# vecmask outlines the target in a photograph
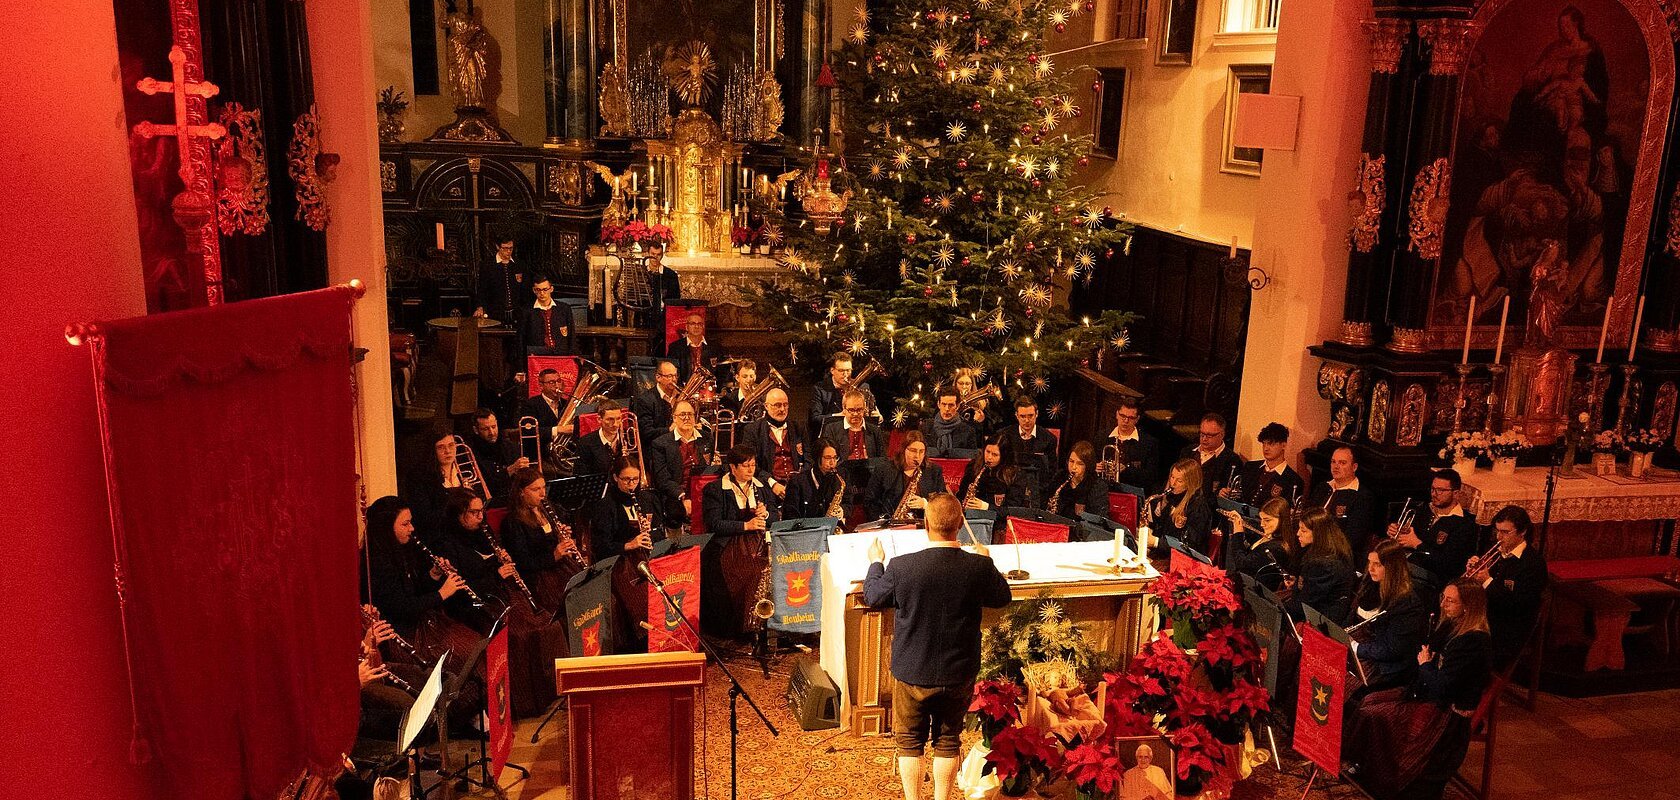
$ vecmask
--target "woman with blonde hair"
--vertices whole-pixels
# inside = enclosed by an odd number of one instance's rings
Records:
[[[1152,519],[1150,524],[1156,537],[1172,536],[1199,552],[1206,553],[1209,532],[1213,525],[1214,511],[1206,493],[1200,464],[1196,459],[1186,458],[1174,463],[1169,472],[1164,492],[1153,499],[1145,511]]]
[[[1275,591],[1281,587],[1283,580],[1294,568],[1299,547],[1293,506],[1284,497],[1272,497],[1261,506],[1258,514],[1260,526],[1258,539],[1245,547],[1226,545],[1234,554],[1231,562],[1236,571],[1256,578],[1266,587]],[[1241,530],[1244,524],[1241,514],[1233,510],[1223,512],[1233,522],[1233,530]]]

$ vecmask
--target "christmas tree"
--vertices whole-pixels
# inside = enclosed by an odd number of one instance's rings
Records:
[[[1086,165],[1091,140],[1062,130],[1081,111],[1045,50],[1045,34],[1092,6],[1084,0],[900,0],[858,13],[844,46],[833,54],[834,81],[844,104],[844,153],[815,159],[794,189],[810,218],[787,224],[782,261],[793,269],[789,280],[756,288],[756,308],[789,336],[797,362],[820,374],[832,352],[877,359],[900,391],[897,422],[928,413],[934,387],[949,380],[956,368],[977,368],[996,385],[1043,399],[1080,365],[1100,366],[1103,351],[1124,347],[1130,314],[1114,311],[1074,320],[1066,312],[1065,294],[1088,285],[1093,271],[1126,244],[1128,229],[1092,203],[1093,194],[1070,183],[1073,168]],[[825,177],[851,196],[843,214],[828,221],[812,211]],[[775,213],[763,197],[754,211]]]

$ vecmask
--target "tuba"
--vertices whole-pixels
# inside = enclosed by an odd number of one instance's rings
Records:
[[[741,421],[754,421],[764,415],[763,403],[769,391],[779,388],[786,392],[789,388],[788,381],[772,366],[767,366],[767,377],[759,381],[748,394],[743,396],[739,409],[739,417]]]
[[[557,427],[562,429],[575,424],[581,404],[594,396],[595,390],[603,380],[602,373],[596,369],[587,373],[581,373],[557,420]],[[561,475],[568,477],[575,474],[577,455],[572,448],[576,438],[574,434],[560,430],[555,435],[549,446],[550,453]]]

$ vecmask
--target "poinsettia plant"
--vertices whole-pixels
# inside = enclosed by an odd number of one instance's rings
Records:
[[[735,226],[731,232],[731,241],[734,246],[739,247],[754,244],[758,236],[757,232],[753,228],[742,226]]]
[[[1002,730],[1020,721],[1020,704],[1023,698],[1023,691],[1020,685],[1010,680],[995,679],[977,682],[968,711],[976,718],[985,744],[990,748],[992,739]]]
[[[603,226],[601,237],[603,243],[624,246],[640,245],[645,248],[657,244],[668,246],[674,239],[674,232],[668,226],[661,224],[650,225],[639,219],[634,219],[620,226]]]
[[[996,772],[1005,793],[1019,796],[1025,793],[1037,779],[1053,777],[1062,764],[1063,756],[1054,738],[1029,725],[1006,727],[992,739],[990,752],[985,756],[986,764],[982,771],[984,775]]]
[[[1110,741],[1080,742],[1065,751],[1062,768],[1063,775],[1073,783],[1081,800],[1110,797],[1120,784],[1124,768]]]
[[[1212,629],[1229,624],[1234,614],[1243,607],[1224,572],[1215,568],[1198,566],[1169,572],[1156,580],[1151,591],[1159,600],[1166,615],[1172,622],[1174,640],[1182,647],[1189,647]]]

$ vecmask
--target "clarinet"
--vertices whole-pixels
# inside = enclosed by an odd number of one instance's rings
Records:
[[[413,695],[417,695],[418,693],[411,684],[397,675],[387,672],[382,679],[398,689]],[[366,663],[369,659],[368,653],[363,653],[359,658],[359,663]],[[375,665],[376,667],[383,666],[383,662]]]
[[[487,523],[486,524],[480,527],[480,531],[489,544],[501,564],[510,567],[512,571],[511,579],[534,612],[539,609],[532,592],[517,569],[513,560],[507,550],[498,543],[492,535]]]
[[[393,629],[394,641],[406,654],[418,663],[424,664],[426,662],[420,656],[412,643]],[[377,608],[370,605],[361,605],[360,610],[364,625],[371,628],[374,624],[384,619]]]
[[[539,508],[547,519],[560,542],[572,544],[571,552],[567,560],[573,562],[581,569],[585,569],[590,565],[580,546],[573,537],[572,527],[561,521],[559,515],[546,498],[541,501]]]
[[[459,577],[459,573],[451,562],[444,558],[435,554],[422,542],[417,537],[414,541],[431,560],[434,565],[447,577],[452,576]],[[472,605],[482,610],[486,605],[483,600],[462,578],[464,591],[470,600]]]

